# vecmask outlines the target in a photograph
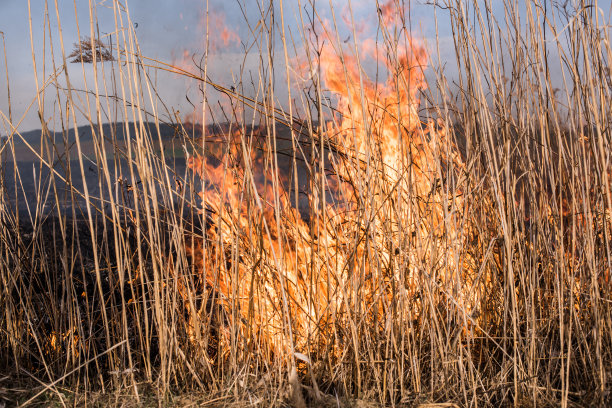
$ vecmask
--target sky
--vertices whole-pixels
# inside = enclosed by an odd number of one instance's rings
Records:
[[[60,61],[59,26],[67,53],[71,52],[73,43],[90,34],[90,11],[95,12],[94,19],[102,41],[117,38],[113,0],[58,0],[57,16],[54,0],[0,0],[0,31],[4,34],[11,98],[11,112],[14,125],[20,122],[19,131],[41,128],[36,99],[36,81],[32,55],[36,56],[38,84],[42,84],[52,71],[49,43],[49,30],[54,44],[55,62]],[[191,57],[200,58],[204,52],[204,18],[207,0],[121,0],[127,5],[142,55],[176,65],[184,64],[191,65]],[[208,73],[212,80],[225,86],[233,86],[241,75],[238,67],[245,66],[241,77],[248,80],[260,63],[256,47],[252,48],[250,29],[256,29],[262,12],[257,5],[269,0],[208,0],[210,44],[211,48]],[[435,63],[445,64],[449,77],[457,76],[457,69],[453,68],[454,52],[448,13],[431,5],[433,1],[413,0],[409,6],[413,36],[426,45]],[[157,76],[152,73],[156,88],[165,104],[183,115],[193,109],[190,103],[200,99],[199,83],[159,72]],[[364,23],[374,28],[377,20],[375,0],[351,0],[353,16],[357,26]],[[350,19],[347,6],[350,0],[331,0],[341,35],[350,46],[352,33],[341,21]],[[91,67],[85,68],[85,74],[79,64],[69,64],[71,83],[76,89],[92,88],[93,76]],[[297,20],[299,15],[298,0],[283,0],[286,29],[298,38],[299,33]],[[58,107],[52,91],[44,100],[45,118],[51,129],[59,126],[55,119]],[[0,112],[9,116],[6,69],[2,63],[0,70]],[[300,0],[302,5],[315,1],[321,19],[329,22],[333,21],[329,0]],[[501,2],[493,0],[493,14],[504,16]],[[610,16],[610,0],[598,2],[600,7]],[[282,48],[277,40],[276,55],[282,68]],[[280,0],[274,0],[275,16],[280,16]],[[442,61],[437,61],[436,39],[441,46],[440,53]],[[49,15],[50,27],[46,27],[45,15]],[[0,134],[6,134],[6,127],[0,127]],[[279,100],[285,96],[280,86]],[[245,49],[249,50],[245,59]]]

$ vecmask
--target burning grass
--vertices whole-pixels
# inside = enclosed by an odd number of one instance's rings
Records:
[[[281,109],[274,99],[275,82],[263,66],[252,98],[243,86],[224,88],[202,73],[144,58],[137,50],[133,29],[110,59],[91,52],[92,39],[87,60],[71,55],[78,63],[113,64],[123,96],[95,94],[97,108],[112,102],[124,114],[123,121],[154,108],[140,97],[153,86],[144,70],[171,71],[202,84],[203,97],[217,90],[229,98],[218,110],[207,104],[201,115],[214,126],[199,126],[193,113],[184,125],[175,114],[172,146],[181,145],[187,159],[181,172],[167,155],[159,127],[125,125],[126,139],[92,121],[96,181],[87,183],[79,135],[71,148],[43,128],[40,151],[27,145],[39,158],[50,188],[36,184],[36,198],[25,213],[18,211],[24,177],[16,165],[13,177],[1,177],[0,301],[7,305],[1,318],[0,399],[29,404],[42,394],[66,403],[66,388],[78,396],[125,394],[145,403],[154,388],[157,401],[171,402],[178,395],[206,395],[202,403],[322,405],[343,403],[412,404],[450,402],[462,405],[609,404],[612,377],[610,265],[611,187],[608,58],[612,54],[604,25],[586,9],[555,8],[544,16],[532,2],[520,13],[516,3],[507,2],[507,24],[517,29],[517,38],[476,4],[448,2],[459,75],[455,96],[436,65],[427,80],[428,54],[408,30],[409,9],[392,0],[377,7],[379,38],[365,39],[366,27],[351,31],[363,39],[349,47],[340,37],[333,11],[328,22],[311,7],[309,24],[301,23],[302,47],[292,50],[283,42],[289,103]],[[553,32],[566,90],[552,93],[551,59],[540,23]],[[513,76],[508,82],[497,40],[512,45]],[[44,385],[32,395],[4,385],[5,379],[24,384],[34,380]],[[2,149],[10,152],[20,135],[4,115],[11,135]],[[62,161],[56,152],[77,148],[79,162]],[[275,37],[272,28],[255,35],[263,43]],[[366,60],[376,62],[376,77],[369,76]],[[509,17],[529,16],[526,29]],[[127,12],[114,3],[118,17],[129,19]],[[105,150],[108,143],[116,148],[110,158]],[[83,179],[79,187],[72,179],[74,173]]]

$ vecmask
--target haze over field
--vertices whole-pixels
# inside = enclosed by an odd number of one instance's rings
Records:
[[[231,2],[216,0],[205,1],[177,0],[130,1],[129,10],[142,55],[197,71],[195,64],[204,56],[207,43],[204,39],[209,33],[208,49],[209,55],[207,73],[212,80],[227,87],[238,85],[241,74],[245,82],[258,68],[258,56],[250,37],[250,29],[256,30],[262,13],[256,2],[245,1]],[[58,30],[58,18],[53,9],[46,21],[45,0],[5,0],[0,3],[0,31],[4,32],[9,74],[13,115],[15,119],[23,119],[19,127],[20,132],[41,128],[38,117],[32,53],[36,55],[38,82],[40,87],[53,70],[49,45],[49,28]],[[424,1],[412,1],[408,7],[410,18],[410,31],[425,44],[434,65],[441,64],[449,81],[456,80],[458,75],[449,12],[441,8],[436,8]],[[166,105],[171,108],[169,112],[161,112],[165,120],[174,121],[176,111],[181,118],[196,112],[201,116],[201,98],[198,82],[181,79],[175,75],[156,72],[154,77],[158,92]],[[73,2],[59,1],[59,19],[62,29],[66,55],[70,53],[75,42],[90,35],[88,1]],[[334,15],[327,4],[317,4],[319,17],[328,21],[337,20],[339,37],[352,47],[354,40],[347,0],[333,0]],[[368,18],[375,13],[375,5],[370,1],[352,1],[353,21],[358,22],[356,34],[358,44],[365,38],[376,38],[383,42],[380,32],[376,35],[376,22]],[[119,34],[115,28],[115,14],[110,2],[97,0],[94,4],[98,25],[93,28],[103,42],[116,43]],[[300,34],[298,20],[300,16],[297,1],[285,2],[285,22],[288,30],[287,35],[298,41]],[[79,64],[68,64],[72,87],[76,89],[86,89],[85,82],[93,83],[92,67],[86,68],[84,76]],[[47,97],[44,102],[45,116],[49,128],[58,130],[58,108],[56,101]],[[8,115],[8,102],[5,71],[0,69],[0,110]],[[276,41],[275,70],[279,73],[284,72],[281,43]],[[279,75],[276,98],[286,106],[287,92]],[[504,25],[504,9],[502,3],[492,2],[493,12]],[[610,0],[597,2],[604,18],[610,15]],[[372,76],[376,76],[376,64],[364,58],[364,66]],[[210,93],[209,97],[212,107],[216,101],[226,102],[221,96]],[[53,51],[57,57],[61,55],[61,47],[56,37]],[[558,67],[551,65],[553,79],[560,84],[563,80],[555,73]],[[307,2],[302,2],[302,15],[308,10]],[[79,126],[86,123],[83,117],[78,115]],[[279,4],[274,3],[274,12],[279,14]],[[10,129],[0,129],[0,134],[8,134]],[[525,15],[524,7],[518,9],[519,15]],[[207,6],[209,24],[205,24]],[[40,56],[46,50],[46,59]],[[556,53],[553,46],[549,52]],[[429,70],[426,75],[433,76]]]

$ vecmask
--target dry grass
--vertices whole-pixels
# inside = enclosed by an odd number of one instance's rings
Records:
[[[410,14],[396,0],[379,4],[377,53],[354,52],[361,47],[340,37],[335,16],[325,22],[310,1],[301,5],[297,32],[289,32],[283,8],[262,8],[247,42],[259,53],[259,69],[228,89],[208,79],[208,48],[196,73],[142,56],[127,7],[117,0],[111,2],[118,31],[102,43],[93,12],[86,39],[70,54],[60,33],[47,37],[53,65],[38,83],[34,105],[46,119],[44,96],[58,100],[52,121],[77,132],[73,142],[65,130],[59,139],[42,120],[40,143],[24,141],[14,112],[0,112],[8,138],[1,144],[0,216],[0,401],[21,405],[316,406],[604,406],[612,403],[611,175],[609,12],[594,7],[505,0],[505,15],[492,15],[489,4],[446,0],[431,9],[450,15],[458,77],[451,87],[441,66],[433,65],[425,87],[426,54],[410,36]],[[231,102],[220,109],[205,104],[198,117],[218,130],[182,122],[159,98],[154,77],[170,71],[201,85],[203,96],[224,93]],[[172,122],[189,159],[187,171],[179,175],[170,163],[158,124]],[[17,152],[27,148],[37,159],[34,169],[44,176],[27,195]],[[69,60],[81,64],[86,89],[71,88]],[[87,117],[94,140],[85,142],[78,136],[77,111]],[[268,69],[274,64],[289,98],[282,104],[277,101],[278,80]],[[115,128],[105,134],[103,121],[125,126],[126,141]],[[366,77],[376,57],[384,79]],[[93,167],[96,182],[84,183]],[[48,57],[32,54],[34,65]]]

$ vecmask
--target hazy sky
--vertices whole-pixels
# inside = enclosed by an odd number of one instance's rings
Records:
[[[40,127],[36,103],[25,113],[36,96],[36,83],[33,66],[32,51],[36,57],[39,85],[52,73],[49,45],[48,30],[44,30],[46,21],[45,3],[47,5],[56,64],[60,64],[59,28],[54,1],[36,0],[0,0],[0,31],[4,31],[10,83],[13,124],[25,114],[19,129],[23,131]],[[143,55],[170,63],[176,63],[186,56],[202,56],[204,49],[204,27],[202,23],[206,7],[206,0],[127,0],[129,11]],[[208,5],[210,25],[209,30],[215,49],[210,59],[209,74],[212,79],[225,85],[231,84],[239,73],[233,71],[242,63],[243,45],[253,38],[245,19],[255,26],[261,15],[257,0],[209,0]],[[73,42],[90,34],[90,0],[58,0],[59,19],[66,53],[71,53]],[[183,112],[192,109],[186,101],[186,94],[192,101],[199,97],[198,84],[175,77],[164,77],[158,84],[160,94],[168,105]],[[115,17],[112,8],[113,0],[91,0],[93,8],[97,14],[98,29],[104,41],[107,34],[115,32]],[[432,38],[436,34],[431,6],[424,6],[414,1],[412,12],[414,29]],[[377,22],[375,3],[371,1],[352,1],[355,22],[368,22],[374,26]],[[298,0],[284,0],[286,26],[293,29],[292,34],[297,36]],[[0,110],[8,116],[8,104],[5,70],[0,69]],[[81,64],[69,64],[69,71],[74,88],[83,87]],[[332,20],[328,1],[317,0],[317,8],[321,18]],[[347,18],[346,7],[348,0],[333,0],[338,19]],[[48,92],[45,107],[46,121],[53,115],[53,92]],[[224,26],[237,34],[226,45],[221,38]],[[442,26],[439,35],[449,35],[448,27]],[[279,15],[279,2],[275,1],[275,12]],[[29,21],[30,14],[32,21],[31,35]],[[6,130],[1,128],[0,133],[5,134]],[[252,57],[258,53],[251,51]]]
[[[0,29],[5,36],[13,122],[17,123],[21,117],[25,115],[19,129],[23,131],[40,127],[36,102],[26,115],[27,108],[37,95],[32,56],[32,50],[36,58],[39,84],[43,83],[52,71],[47,30],[45,35],[45,4],[48,3],[51,33],[56,63],[60,62],[59,29],[54,0],[0,0]],[[204,30],[203,22],[206,0],[123,0],[127,5],[140,46],[142,55],[170,63],[177,63],[186,55],[201,56],[204,50]],[[239,73],[235,71],[242,62],[243,48],[252,39],[247,20],[254,28],[261,17],[258,4],[269,0],[209,0],[209,30],[215,49],[210,60],[209,73],[212,80],[230,86]],[[97,27],[104,41],[116,34],[113,0],[57,0],[59,16],[66,53],[70,53],[73,42],[90,34],[90,3],[97,14]],[[184,113],[191,109],[185,98],[197,99],[199,94],[197,84],[177,77],[161,75],[157,81],[158,91],[167,105]],[[433,6],[424,1],[411,1],[410,13],[413,33],[434,52],[436,29]],[[442,59],[448,58],[447,67],[451,76],[454,55],[449,18],[443,10],[437,9],[437,32],[440,42]],[[352,5],[356,24],[366,22],[375,27],[377,20],[375,0],[352,0]],[[297,36],[298,0],[284,0],[285,25]],[[0,111],[8,116],[8,105],[5,70],[3,63],[0,70]],[[80,64],[69,64],[69,72],[75,88],[83,86],[83,74]],[[338,20],[347,19],[347,0],[331,0]],[[321,18],[331,21],[332,16],[329,9],[329,0],[315,0]],[[54,92],[49,92],[45,106],[45,121],[53,116]],[[257,66],[257,50],[252,50],[245,66]],[[350,33],[340,20],[340,33],[348,39],[347,44],[351,44]],[[502,3],[493,0],[494,12],[503,15]],[[224,44],[223,35],[225,27],[235,34]],[[610,0],[598,2],[609,17]],[[28,3],[30,5],[32,22],[32,42],[30,35]],[[275,1],[275,14],[279,20],[279,1]],[[0,133],[5,135],[6,129],[0,128]],[[303,4],[313,0],[300,0]]]

